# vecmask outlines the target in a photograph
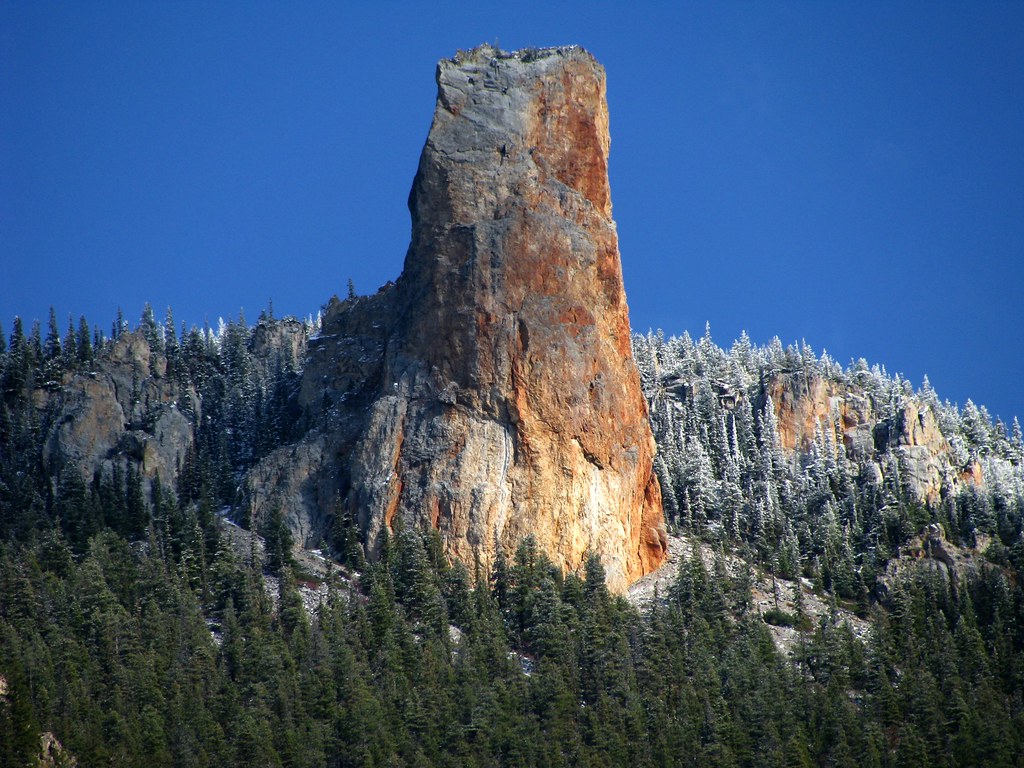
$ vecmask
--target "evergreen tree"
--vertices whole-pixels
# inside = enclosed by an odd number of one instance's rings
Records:
[[[140,321],[139,331],[149,344],[151,350],[158,353],[162,353],[164,348],[161,330],[155,318],[154,312],[150,304],[146,301]]]
[[[79,363],[83,364],[87,364],[92,362],[94,355],[94,350],[92,342],[90,340],[89,327],[84,315],[80,316],[76,338],[76,351]]]
[[[282,569],[292,564],[293,560],[292,554],[293,544],[292,535],[286,523],[280,505],[273,505],[265,522],[261,529],[261,534],[264,539],[266,567],[269,572],[276,575],[280,575]]]
[[[57,323],[55,309],[51,306],[49,310],[48,330],[43,350],[43,359],[47,361],[59,360],[62,356],[62,345],[60,333]]]
[[[128,325],[124,318],[121,307],[118,307],[116,319],[112,325],[111,334],[111,338],[115,341],[119,339],[122,334],[128,330]]]
[[[62,351],[61,364],[63,369],[70,370],[75,368],[78,362],[77,339],[73,318],[69,313],[68,320],[68,327],[62,343]]]

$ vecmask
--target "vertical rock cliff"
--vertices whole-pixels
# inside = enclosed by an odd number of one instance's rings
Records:
[[[591,55],[577,47],[506,53],[485,46],[438,64],[436,110],[410,197],[412,236],[402,276],[375,296],[331,305],[321,338],[312,344],[302,392],[303,404],[319,418],[319,434],[334,446],[319,453],[341,505],[358,521],[371,554],[396,520],[438,528],[449,554],[465,562],[490,564],[499,548],[509,551],[528,534],[564,569],[577,570],[589,551],[601,556],[611,588],[619,590],[660,564],[665,554],[660,490],[652,470],[654,443],[630,347],[629,324],[607,176],[609,140],[604,71]],[[270,459],[285,468],[285,454]]]

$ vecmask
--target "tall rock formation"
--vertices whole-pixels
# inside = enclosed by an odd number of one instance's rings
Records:
[[[651,467],[655,448],[634,362],[607,173],[609,141],[604,72],[590,54],[577,47],[504,53],[486,46],[439,63],[437,107],[410,198],[412,237],[402,276],[375,296],[331,304],[322,336],[312,343],[301,398],[320,426],[305,439],[329,444],[314,452],[323,465],[301,469],[311,490],[306,506],[322,508],[333,491],[336,511],[345,509],[359,521],[371,554],[396,520],[438,528],[449,554],[465,562],[490,564],[499,548],[508,551],[529,534],[560,567],[576,571],[590,551],[602,557],[610,587],[619,591],[663,561],[665,550],[660,491]],[[275,473],[290,472],[287,448],[267,458]],[[274,503],[273,494],[248,494],[254,508]]]

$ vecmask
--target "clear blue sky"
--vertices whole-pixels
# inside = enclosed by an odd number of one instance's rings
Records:
[[[13,315],[44,320],[52,303],[64,327],[68,312],[108,329],[119,305],[134,324],[146,300],[190,324],[245,313],[251,322],[272,298],[276,314],[308,315],[353,279],[360,293],[398,276],[408,241],[407,195],[433,110],[435,61],[488,40],[507,48],[578,43],[592,51],[607,69],[612,133],[612,192],[634,329],[700,335],[707,320],[718,343],[727,344],[745,328],[756,342],[805,340],[844,362],[859,356],[905,374],[917,386],[926,372],[941,396],[962,403],[969,397],[1007,419],[1024,414],[1024,313],[1020,298],[1024,266],[1024,3],[456,3],[0,2],[0,322],[9,334]]]

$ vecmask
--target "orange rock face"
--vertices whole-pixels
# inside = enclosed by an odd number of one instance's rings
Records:
[[[551,49],[531,54],[503,54],[485,47],[439,64],[437,107],[410,200],[413,217],[412,243],[396,291],[405,318],[394,334],[385,365],[385,388],[372,420],[372,453],[392,468],[385,493],[357,495],[370,505],[365,521],[371,539],[395,514],[440,528],[451,555],[490,562],[498,547],[509,550],[528,534],[564,569],[577,570],[589,551],[601,555],[612,588],[621,590],[663,561],[664,541],[660,493],[652,468],[654,444],[630,349],[629,326],[607,175],[609,141],[604,72],[588,53],[578,48]],[[354,479],[357,489],[371,486],[373,459],[367,477]]]
[[[874,461],[880,478],[888,465],[883,461],[886,456],[891,456],[899,467],[904,482],[922,502],[935,503],[939,501],[945,486],[960,483],[982,485],[984,480],[981,466],[976,460],[965,467],[957,466],[949,443],[942,434],[934,412],[925,402],[910,395],[888,419],[880,415],[886,404],[876,404],[865,391],[815,375],[781,373],[765,381],[765,395],[771,398],[775,410],[780,443],[784,449],[793,452],[807,452],[817,432],[832,430],[833,445],[843,445],[847,453]]]
[[[411,193],[412,237],[402,276],[375,296],[332,304],[306,364],[301,399],[333,446],[324,451],[322,465],[305,471],[321,489],[330,486],[361,527],[371,556],[395,521],[438,528],[450,557],[489,566],[499,549],[510,553],[527,534],[565,571],[579,570],[590,551],[602,557],[610,588],[620,591],[665,559],[665,538],[660,490],[652,468],[655,447],[631,351],[629,323],[607,176],[609,140],[604,71],[582,48],[564,48],[506,54],[486,46],[439,63],[437,108]]]

